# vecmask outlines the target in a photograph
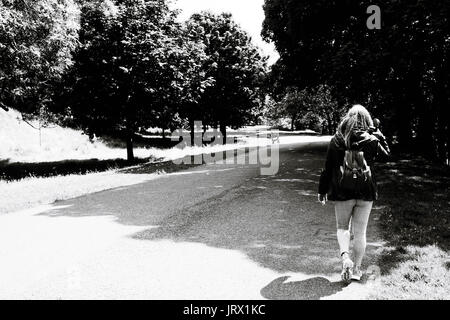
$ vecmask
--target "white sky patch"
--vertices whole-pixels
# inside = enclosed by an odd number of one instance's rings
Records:
[[[263,8],[264,0],[174,0],[173,6],[182,10],[180,17],[181,20],[186,20],[194,13],[205,11],[210,11],[214,13],[219,14],[223,12],[227,12],[232,14],[236,22],[241,25],[241,27],[251,35],[254,43],[260,47],[264,55],[270,56],[268,62],[270,65],[276,62],[279,57],[274,45],[271,43],[267,43],[262,39],[261,34],[264,17],[264,12]]]

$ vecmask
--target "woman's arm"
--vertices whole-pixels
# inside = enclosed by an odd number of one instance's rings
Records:
[[[334,162],[334,151],[332,146],[333,142],[333,139],[328,146],[326,161],[325,163],[325,167],[321,174],[319,182],[319,192],[318,190],[319,195],[325,195],[328,193],[332,177],[333,168]]]
[[[372,134],[377,138],[378,142],[377,149],[377,156],[381,156],[382,158],[389,157],[390,155],[390,149],[385,136],[382,134],[380,130],[378,130]]]

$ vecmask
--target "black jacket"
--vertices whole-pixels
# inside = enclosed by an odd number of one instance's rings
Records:
[[[377,134],[371,134],[366,131],[354,131],[351,138],[351,149],[360,150],[364,152],[364,157],[371,168],[372,174],[372,187],[363,193],[349,192],[345,192],[339,188],[338,179],[340,167],[343,163],[346,147],[344,140],[337,133],[332,139],[329,145],[327,155],[325,166],[320,178],[319,187],[319,194],[323,195],[327,194],[330,201],[345,201],[353,199],[358,199],[368,201],[373,201],[378,199],[378,193],[376,181],[376,174],[373,167],[375,160],[380,157],[385,157],[389,155],[389,148],[384,138],[381,133]]]

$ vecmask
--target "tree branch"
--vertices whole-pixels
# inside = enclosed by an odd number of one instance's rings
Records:
[[[1,102],[0,103],[0,108],[4,109],[5,111],[9,111],[9,108]]]

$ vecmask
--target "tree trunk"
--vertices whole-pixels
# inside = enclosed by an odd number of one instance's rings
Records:
[[[194,120],[190,120],[189,122],[190,128],[190,134],[191,142],[191,146],[194,146],[195,144],[195,124]]]
[[[226,125],[225,123],[220,123],[220,131],[222,135],[223,141],[223,145],[226,145],[227,144],[227,140]]]
[[[436,88],[433,99],[434,105],[435,110],[437,110],[437,120],[438,127],[436,136],[437,152],[439,160],[448,165],[448,160],[450,156],[450,135],[449,110],[448,105],[450,102],[450,100],[447,94],[445,83],[448,82],[448,76],[443,67],[436,75]]]
[[[423,100],[417,100],[417,93],[421,91],[420,86],[420,79],[418,79],[417,74],[414,70],[409,70],[401,86],[402,93],[398,100],[397,105],[400,107],[397,109],[396,122],[398,126],[398,140],[402,149],[407,150],[413,148],[415,152],[420,152],[415,145],[413,140],[413,120],[418,115],[415,107],[419,101],[420,104]]]
[[[412,129],[411,110],[408,104],[405,103],[405,101],[399,101],[398,104],[400,106],[398,110],[396,115],[397,131],[398,140],[401,148],[405,149],[413,145],[412,140]]]
[[[433,134],[433,127],[434,123],[432,118],[433,116],[433,111],[429,108],[425,106],[422,106],[423,111],[421,113],[419,119],[417,137],[417,146],[422,153],[427,157],[435,158],[435,152]]]
[[[162,135],[163,139],[166,139],[166,132],[164,128],[162,130]]]
[[[329,114],[326,115],[327,121],[327,126],[328,134],[333,134],[333,125],[332,120]]]
[[[291,116],[291,131],[294,131],[296,127],[295,128],[295,123],[297,119],[297,116],[299,115],[295,114]]]
[[[447,132],[446,132],[448,124],[447,125],[448,120],[448,116],[446,110],[446,105],[444,104],[440,105],[440,103],[445,103],[445,100],[441,100],[435,103],[438,110],[438,114],[437,115],[438,119],[437,140],[436,138],[437,144],[437,151],[439,159],[444,162],[446,161],[447,157],[446,142],[447,144]]]
[[[126,138],[127,152],[127,161],[129,162],[133,162],[134,160],[133,143],[133,134],[130,132],[129,131]]]
[[[447,151],[446,158],[445,160],[447,165],[450,165],[449,163],[450,159],[450,125],[448,122],[447,124],[447,135],[446,139]]]
[[[442,120],[439,120],[438,127],[436,143],[437,141],[437,152],[439,160],[443,161],[444,163],[447,158],[446,141],[446,128],[444,124],[443,125]]]
[[[416,90],[414,90],[414,93],[416,105],[416,110],[418,110],[418,115],[417,140],[417,145],[418,149],[422,152],[425,157],[435,159],[436,157],[436,152],[434,140],[433,136],[434,132],[435,118],[436,120],[435,110],[431,104],[431,106],[425,97],[420,86],[417,86]]]
[[[7,112],[9,111],[9,108],[1,102],[0,103],[0,108],[1,108]]]

